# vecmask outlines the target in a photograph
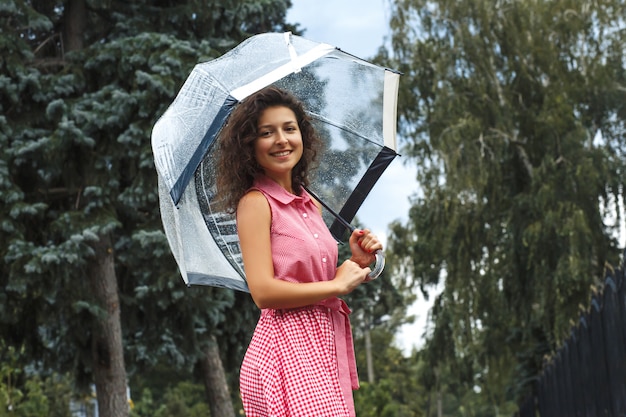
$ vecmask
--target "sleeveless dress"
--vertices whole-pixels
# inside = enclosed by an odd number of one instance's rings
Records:
[[[309,306],[291,309],[263,309],[241,367],[240,376],[240,391],[246,417],[355,417],[352,390],[359,388],[349,316],[350,310],[342,299],[334,297]],[[262,191],[269,203],[272,219],[270,232],[275,279],[293,282],[310,282],[330,280],[335,276],[337,261],[337,244],[324,223],[317,208],[305,190],[301,196],[292,195],[268,177],[259,176],[252,189]]]

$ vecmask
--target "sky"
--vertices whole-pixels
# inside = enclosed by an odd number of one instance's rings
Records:
[[[385,43],[389,36],[387,0],[292,0],[292,8],[288,11],[287,18],[288,23],[300,23],[299,29],[305,29],[303,37],[314,41],[327,43],[360,58],[367,59],[375,55],[379,47]],[[388,225],[395,220],[406,222],[410,205],[409,197],[417,192],[418,187],[415,177],[415,170],[399,157],[394,160],[370,193],[357,214],[359,222],[374,232],[386,244]],[[420,346],[429,304],[420,295],[417,301],[409,310],[409,314],[416,316],[415,323],[404,327],[396,337],[397,345],[407,354],[415,347]]]
[[[388,13],[386,5],[387,0],[292,0],[292,8],[288,11],[287,18],[288,23],[300,23],[299,28],[307,29],[303,36],[314,41],[328,43],[356,56],[366,59],[374,55],[388,34]]]

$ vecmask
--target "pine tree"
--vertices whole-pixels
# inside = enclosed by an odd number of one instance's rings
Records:
[[[165,357],[178,367],[192,368],[208,356],[220,355],[211,338],[217,336],[224,348],[233,345],[247,327],[226,327],[227,310],[239,308],[243,313],[234,316],[234,321],[249,322],[249,311],[237,295],[211,290],[191,292],[182,286],[160,225],[156,179],[150,144],[150,131],[196,63],[217,57],[255,32],[292,29],[283,24],[289,0],[229,1],[91,1],[87,0],[29,1],[7,0],[0,5],[0,67],[0,193],[2,216],[2,310],[0,318],[3,339],[10,345],[24,346],[26,362],[42,371],[72,370],[80,385],[86,386],[95,378],[101,416],[127,416],[126,376]],[[217,408],[211,411],[216,416],[230,414]],[[241,351],[232,349],[233,358]]]

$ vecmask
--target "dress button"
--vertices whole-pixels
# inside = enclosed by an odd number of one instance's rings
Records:
[[[303,213],[303,217],[306,218],[308,217],[307,213]]]
[[[327,261],[326,257],[323,257],[322,260],[323,263],[326,263]]]
[[[316,239],[320,236],[316,233],[313,234],[314,238],[316,238]]]

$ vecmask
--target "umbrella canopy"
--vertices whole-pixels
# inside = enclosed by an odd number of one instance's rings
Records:
[[[290,33],[268,33],[251,37],[218,59],[196,65],[174,101],[154,126],[152,134],[152,145],[159,182],[160,207],[165,232],[185,283],[189,285],[210,285],[247,291],[234,215],[215,210],[215,157],[212,151],[217,136],[229,114],[239,101],[270,84],[288,90],[302,101],[324,143],[324,149],[319,158],[319,167],[313,175],[310,188],[329,209],[339,214],[344,221],[337,221],[333,215],[323,215],[334,236],[339,240],[345,235],[345,222],[351,222],[360,206],[379,177],[396,155],[396,107],[399,76],[397,72],[374,65],[326,44],[314,42]]]

